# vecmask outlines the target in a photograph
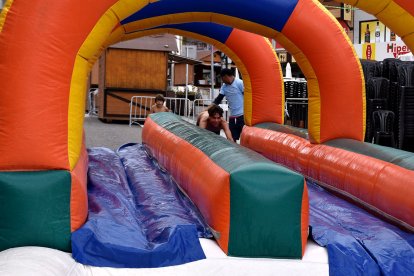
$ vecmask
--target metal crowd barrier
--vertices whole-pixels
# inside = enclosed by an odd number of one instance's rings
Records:
[[[181,116],[182,118],[191,123],[196,124],[198,114],[207,109],[209,105],[211,105],[214,99],[198,99],[191,101],[187,99],[181,98],[165,97],[165,106],[169,108],[172,112]],[[287,124],[298,127],[307,128],[308,122],[308,98],[285,98],[285,111],[287,118]],[[129,125],[131,126],[135,124],[142,125],[149,113],[151,108],[155,103],[155,97],[151,96],[132,96],[130,104],[130,114]],[[227,122],[229,118],[228,104],[226,100],[223,100],[221,106],[224,111],[223,117]]]
[[[98,114],[98,110],[96,104],[96,100],[99,90],[98,88],[93,88],[88,90],[88,115],[91,116],[97,116]]]
[[[183,98],[179,98],[165,97],[165,106],[169,108],[172,112],[181,116],[185,120],[191,123],[196,124],[198,114],[207,109],[214,99],[197,99],[193,101],[187,100]],[[130,104],[130,113],[129,126],[135,125],[142,125],[146,118],[150,112],[151,107],[155,104],[155,97],[151,96],[132,96]],[[228,121],[229,116],[228,109],[227,101],[223,100],[220,106],[224,109],[223,118]]]
[[[150,113],[151,106],[155,104],[155,97],[151,96],[132,96],[130,103],[130,112],[129,127],[135,124],[140,125],[144,122],[146,118]],[[192,113],[192,104],[188,99],[180,98],[165,97],[165,101],[164,105],[168,108],[174,113],[179,115],[185,118],[189,118]]]
[[[207,109],[209,105],[210,105],[213,103],[214,99],[197,99],[193,101],[193,113],[192,120],[195,124],[196,123],[198,114]],[[223,117],[227,122],[229,118],[229,116],[227,100],[223,100],[220,106],[224,110]]]

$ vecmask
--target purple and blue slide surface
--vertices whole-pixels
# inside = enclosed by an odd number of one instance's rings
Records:
[[[199,242],[199,237],[208,237],[212,236],[198,211],[169,178],[169,174],[163,173],[148,156],[141,145],[127,145],[120,148],[117,153],[105,148],[93,148],[88,150],[89,156],[88,187],[89,215],[86,224],[72,234],[72,249],[74,259],[81,263],[96,266],[143,268],[161,267],[181,264],[206,258]]]
[[[309,191],[311,236],[318,244],[327,248],[328,252],[330,275],[414,275],[414,234],[406,232],[388,223],[360,208],[340,198],[335,196],[309,181],[307,181]]]
[[[121,147],[116,153],[111,150],[103,148],[89,148],[88,196],[89,202],[89,215],[87,223],[72,234],[72,243],[73,257],[80,263],[96,266],[127,267],[135,268],[172,266],[206,258],[199,243],[199,237],[211,238],[212,234],[197,209],[170,178],[169,174],[161,170],[156,163],[147,154],[143,146],[139,144],[128,144]],[[380,219],[352,204],[333,195],[310,181],[308,182],[310,209],[310,235],[318,244],[327,248],[329,259],[330,275],[414,275],[414,234],[406,232]]]

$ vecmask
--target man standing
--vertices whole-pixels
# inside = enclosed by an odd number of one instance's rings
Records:
[[[220,75],[222,79],[223,84],[220,90],[220,93],[214,101],[216,105],[220,104],[224,97],[227,99],[230,111],[229,126],[231,132],[234,140],[235,141],[239,140],[244,124],[244,87],[243,81],[235,77],[233,71],[227,68],[221,70]]]

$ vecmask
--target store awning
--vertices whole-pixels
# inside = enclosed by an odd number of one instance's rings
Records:
[[[192,65],[199,64],[203,63],[199,60],[198,60],[186,57],[183,56],[170,53],[168,54],[169,60],[169,61],[173,61],[177,63],[182,63]]]

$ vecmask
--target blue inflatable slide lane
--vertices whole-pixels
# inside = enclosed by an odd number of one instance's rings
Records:
[[[308,185],[310,205],[310,215],[311,235],[318,244],[327,248],[328,252],[330,275],[414,275],[414,234],[406,232],[374,216],[358,207],[330,194],[320,187],[307,180]]]
[[[75,260],[86,265],[131,268],[150,268],[177,265],[206,258],[198,238],[212,236],[197,209],[181,192],[166,173],[162,172],[146,153],[142,145],[128,144],[121,147],[117,153],[105,148],[95,148],[89,149],[88,195],[89,203],[89,215],[86,224],[72,234],[72,253]]]

